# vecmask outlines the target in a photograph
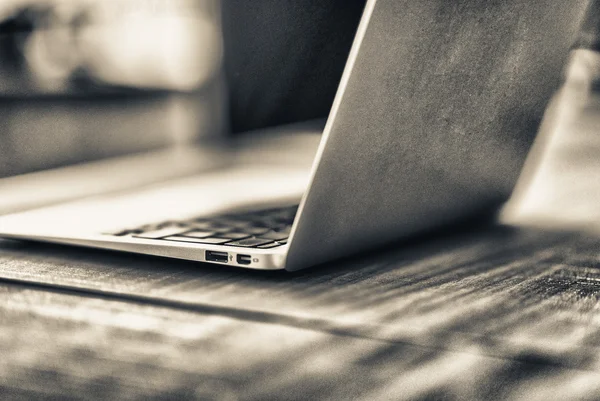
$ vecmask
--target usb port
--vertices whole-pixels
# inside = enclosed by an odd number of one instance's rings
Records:
[[[227,252],[211,251],[206,251],[205,254],[206,261],[214,262],[227,263],[228,263],[228,261],[229,257]]]
[[[251,264],[251,256],[249,255],[238,254],[236,259],[238,264],[247,265]]]

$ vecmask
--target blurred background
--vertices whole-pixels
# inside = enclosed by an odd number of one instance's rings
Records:
[[[185,146],[200,139],[222,135],[226,129],[225,96],[222,74],[223,49],[219,0],[1,0],[0,5],[0,177],[69,164],[172,146]]]
[[[1,0],[0,5],[0,177],[121,155],[193,144],[223,138],[229,134],[315,119],[324,119],[329,112],[366,0],[266,0],[259,2],[234,0]]]

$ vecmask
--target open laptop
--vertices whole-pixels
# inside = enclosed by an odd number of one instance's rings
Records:
[[[0,218],[0,236],[94,247],[258,269],[300,269],[369,249],[499,206],[509,196],[549,100],[560,83],[561,74],[589,1],[522,0],[488,1],[479,0],[427,1],[368,0],[309,178],[289,171],[260,168],[226,169],[199,176],[8,215]]]

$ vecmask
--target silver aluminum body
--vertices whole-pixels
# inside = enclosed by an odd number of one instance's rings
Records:
[[[510,195],[552,95],[559,86],[570,49],[576,40],[590,1],[520,0],[489,1],[485,0],[369,0],[318,151],[309,188],[302,203],[292,235],[286,265],[291,270],[317,264],[377,246],[499,207]]]

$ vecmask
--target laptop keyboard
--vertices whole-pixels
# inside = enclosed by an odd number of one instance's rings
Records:
[[[129,229],[122,230],[110,235],[123,236],[161,241],[170,241],[203,244],[235,246],[237,247],[267,249],[286,245],[298,206],[267,209],[257,211],[200,218],[181,221],[170,221]]]

